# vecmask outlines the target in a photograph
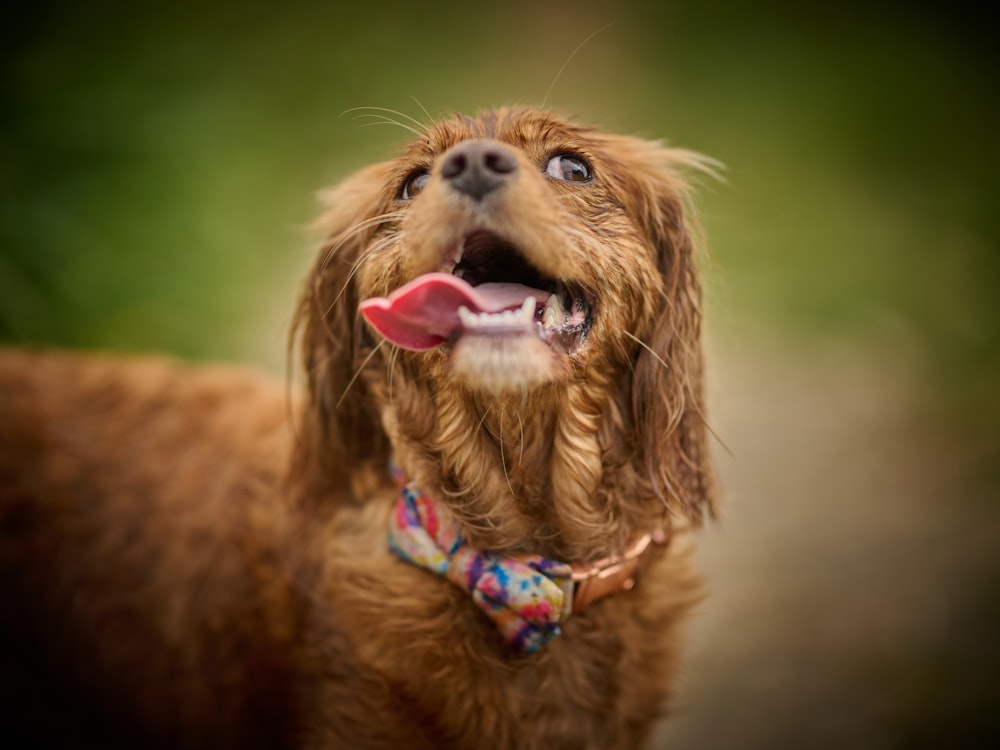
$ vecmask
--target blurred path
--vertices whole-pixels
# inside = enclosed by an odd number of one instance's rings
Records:
[[[977,650],[996,639],[990,626],[974,619],[978,594],[996,577],[1000,523],[988,487],[971,479],[996,463],[997,445],[971,448],[920,421],[930,396],[919,391],[901,363],[877,363],[847,348],[808,357],[772,346],[718,346],[725,354],[710,360],[712,424],[731,452],[715,449],[726,497],[721,519],[704,532],[699,560],[709,582],[709,595],[689,629],[689,647],[673,716],[664,722],[653,747],[675,749],[973,747],[954,734],[954,726],[983,720],[992,685],[975,695]]]

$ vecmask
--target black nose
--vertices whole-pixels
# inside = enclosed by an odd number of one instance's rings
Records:
[[[517,162],[510,150],[497,142],[481,140],[470,140],[458,144],[445,154],[441,167],[440,173],[455,189],[477,200],[499,187],[517,170]]]

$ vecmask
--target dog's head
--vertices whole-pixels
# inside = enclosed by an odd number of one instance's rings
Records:
[[[564,537],[563,549],[591,551],[608,528],[648,527],[665,508],[698,520],[711,493],[702,409],[699,285],[694,265],[694,231],[682,173],[701,164],[696,156],[648,141],[608,134],[535,109],[506,109],[434,123],[396,159],[361,170],[327,195],[328,208],[318,224],[329,238],[312,271],[299,319],[316,429],[307,440],[318,439],[331,471],[387,462],[390,450],[425,490],[456,499],[454,511],[487,546],[523,545],[523,538]]]

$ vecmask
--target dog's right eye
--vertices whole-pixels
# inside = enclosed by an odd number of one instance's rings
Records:
[[[593,174],[590,166],[586,160],[579,156],[569,153],[562,153],[551,157],[546,164],[545,173],[552,177],[563,181],[586,183],[593,181]]]
[[[399,196],[399,200],[410,200],[418,195],[425,187],[429,178],[429,172],[425,169],[419,169],[410,174],[410,175],[403,184]]]

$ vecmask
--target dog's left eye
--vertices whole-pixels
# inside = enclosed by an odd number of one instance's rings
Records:
[[[551,157],[546,165],[545,172],[550,176],[559,180],[575,182],[590,182],[594,177],[590,166],[586,160],[573,154],[563,153]]]
[[[430,175],[426,169],[421,169],[412,173],[404,183],[400,191],[399,196],[399,200],[409,200],[417,196],[423,190],[427,183]]]

